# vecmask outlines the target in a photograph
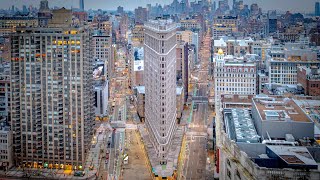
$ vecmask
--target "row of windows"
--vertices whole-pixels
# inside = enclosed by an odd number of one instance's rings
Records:
[[[319,87],[319,84],[311,84],[311,87]]]
[[[235,72],[249,72],[249,69],[247,68],[244,69],[240,68],[236,69],[238,68],[232,68],[234,69],[228,68],[222,68],[224,69],[219,68],[218,67],[217,72],[232,72],[230,71]],[[254,72],[254,68],[251,68],[250,71],[252,74]]]
[[[235,87],[233,86],[244,87],[255,87],[255,84],[248,84],[244,83],[246,84],[242,83],[218,83],[217,86],[220,87],[224,87],[222,86],[229,87],[227,86]]]
[[[225,91],[240,92],[246,92],[244,93],[249,92],[247,93],[251,92],[254,92],[255,90],[255,88],[227,88],[229,87],[225,88],[219,88],[218,86],[217,90],[219,91],[223,91],[227,90]]]
[[[255,79],[225,79],[227,80],[221,79],[217,79],[217,82],[250,82],[254,83],[255,81]]]
[[[254,74],[233,74],[221,73],[217,73],[217,75],[215,76],[220,77],[250,77],[255,78],[256,75]]]

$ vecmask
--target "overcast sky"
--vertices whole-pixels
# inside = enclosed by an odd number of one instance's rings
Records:
[[[254,2],[263,8],[263,10],[279,10],[284,11],[289,10],[295,12],[314,12],[315,2],[320,1],[320,0],[243,0],[245,4],[250,4]],[[123,6],[125,10],[132,10],[138,6],[142,6],[144,7],[149,3],[154,5],[156,3],[165,4],[169,4],[174,0],[85,0],[85,9],[90,9],[90,8],[94,9],[115,10],[119,6]],[[0,0],[0,8],[7,8],[14,5],[21,9],[22,5],[28,5],[39,6],[40,0]],[[49,7],[57,6],[61,7],[63,6],[68,8],[73,7],[79,7],[79,0],[49,0]],[[189,0],[189,2],[193,2],[195,0]],[[231,6],[232,0],[229,0]],[[182,0],[177,0],[180,1]]]

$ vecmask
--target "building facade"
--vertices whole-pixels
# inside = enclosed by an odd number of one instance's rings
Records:
[[[108,81],[103,81],[101,82],[97,82],[96,86],[95,84],[95,90],[94,88],[95,94],[95,115],[99,117],[106,116],[108,111],[108,101],[109,97],[108,91],[109,93],[108,86]]]
[[[4,63],[0,64],[0,123],[10,123],[10,69],[11,71],[10,64],[8,63]]]
[[[314,66],[310,68],[304,67],[298,67],[297,78],[297,82],[303,86],[304,92],[305,95],[314,96],[320,96],[320,71],[319,71],[317,66]]]
[[[133,45],[137,45],[138,46],[143,45],[144,39],[144,26],[141,24],[135,24],[135,26],[132,30],[132,34],[131,41]]]
[[[0,170],[5,170],[5,171],[9,169],[13,166],[13,137],[12,130],[10,130],[10,126],[7,126],[6,123],[2,123],[1,121],[0,126]]]
[[[146,126],[149,131],[151,140],[153,145],[156,150],[160,165],[161,164],[166,164],[167,160],[168,150],[170,147],[172,138],[176,128],[176,24],[171,20],[159,20],[148,21],[145,25],[145,41],[144,45],[145,61],[145,102],[146,100],[145,106]]]
[[[147,8],[137,7],[139,8],[136,8],[134,12],[135,14],[135,23],[142,24],[148,20],[148,13]]]
[[[17,30],[17,32],[11,36],[11,75],[12,81],[11,92],[11,113],[12,121],[11,125],[14,133],[14,160],[16,165],[24,165],[28,167],[54,167],[80,169],[85,165],[85,158],[89,148],[94,129],[94,106],[93,79],[92,72],[93,68],[90,31],[86,28],[60,27],[55,23],[56,28],[26,28]]]
[[[230,35],[233,33],[238,32],[238,21],[239,21],[237,17],[229,16],[218,16],[214,18],[213,27],[213,38],[216,39],[226,35]]]
[[[266,64],[267,66],[267,70],[269,73],[269,83],[288,84],[297,84],[297,72],[298,66],[304,66],[308,67],[315,66],[320,67],[320,62],[318,61],[306,61],[291,59],[278,59],[280,60],[269,59]]]
[[[93,57],[98,60],[103,61],[105,66],[104,67],[106,72],[105,75],[106,77],[110,77],[114,70],[113,48],[112,43],[112,37],[109,35],[105,35],[102,33],[97,33],[97,34],[93,36],[92,40],[93,52]]]
[[[12,17],[0,17],[0,36],[7,36],[15,31],[17,27],[37,27],[38,25],[38,19],[34,17],[14,16]]]
[[[256,94],[256,66],[255,62],[249,62],[251,61],[246,62],[242,59],[243,60],[238,60],[231,56],[232,57],[225,56],[223,50],[222,52],[221,48],[215,56],[214,61],[214,69],[215,91],[215,98],[216,100],[220,99],[221,94],[233,94],[252,95]]]

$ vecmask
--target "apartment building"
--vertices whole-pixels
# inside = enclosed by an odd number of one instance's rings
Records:
[[[54,19],[53,24],[54,28],[25,28],[17,29],[16,33],[11,36],[11,106],[12,127],[14,139],[14,161],[15,165],[23,165],[29,167],[50,167],[71,169],[72,168],[81,169],[85,164],[86,155],[91,145],[91,140],[95,126],[94,119],[94,106],[93,79],[92,72],[93,68],[90,31],[86,27],[74,28],[69,20],[71,17],[71,11],[64,9],[55,11],[53,15]]]

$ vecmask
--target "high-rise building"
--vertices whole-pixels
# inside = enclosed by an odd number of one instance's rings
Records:
[[[23,5],[22,13],[23,12],[25,14],[29,13],[28,12],[28,10],[26,6],[27,5]]]
[[[233,8],[231,9],[236,10],[237,8],[237,4],[236,0],[233,0]]]
[[[213,1],[213,3],[212,8],[214,9],[212,9],[214,13],[216,10],[216,1]]]
[[[79,7],[81,11],[84,11],[84,0],[79,0]]]
[[[118,6],[117,9],[117,13],[119,14],[123,14],[124,12],[124,8],[122,6]]]
[[[277,15],[276,11],[269,11],[268,14],[268,33],[275,33],[277,30]]]
[[[48,11],[49,9],[48,0],[41,0],[40,2],[40,6],[39,11],[42,11],[40,12],[44,11]]]
[[[112,40],[112,36],[103,34],[102,32],[97,32],[97,33],[93,35],[92,42],[93,42],[92,46],[94,47],[93,50],[93,55],[94,59],[104,62],[104,71],[105,71],[104,75],[109,78],[111,75],[113,71],[113,69],[112,69],[114,65],[112,65],[113,61],[113,53]]]
[[[139,24],[142,24],[148,20],[148,13],[147,8],[143,8],[139,6],[139,7],[135,9],[135,22]]]
[[[238,32],[238,26],[239,20],[237,17],[233,16],[216,16],[215,18],[214,16],[213,31],[213,38],[216,39],[222,37],[222,36],[231,35],[234,33]]]
[[[38,23],[40,27],[45,27],[47,26],[49,21],[52,17],[52,16],[51,12],[49,8],[48,2],[47,0],[43,0],[40,2],[40,6],[38,14]]]
[[[19,17],[13,16],[11,17],[0,17],[0,36],[8,36],[13,32],[14,32],[17,27],[37,27],[38,25],[38,19],[35,17],[23,16]]]
[[[62,9],[53,12],[54,22],[54,28],[17,28],[16,33],[12,34],[11,39],[11,109],[11,126],[14,133],[14,157],[15,165],[20,165],[24,164],[30,167],[37,167],[42,166],[50,168],[81,169],[84,167],[87,154],[89,150],[94,129],[94,102],[91,49],[90,45],[91,41],[90,31],[84,27],[76,28],[69,24],[64,23],[73,16],[70,10]],[[59,27],[58,21],[62,23]],[[60,20],[59,21],[59,17],[64,17]]]
[[[151,20],[145,24],[145,42],[144,46],[145,60],[145,72],[144,76],[145,80],[145,106],[146,126],[150,134],[150,138],[157,155],[158,164],[167,164],[169,150],[176,128],[176,45],[177,47],[176,38],[176,24],[171,20],[157,19],[159,20]]]
[[[184,92],[183,102],[185,102],[187,101],[188,93],[188,89],[189,83],[188,85],[189,73],[189,53],[189,46],[188,42],[182,42],[179,42],[176,49],[177,51],[176,57],[177,67],[177,76],[178,84],[181,85]]]
[[[315,16],[320,16],[320,3],[318,2],[316,2],[315,5]]]
[[[0,112],[0,123],[6,123],[4,124],[10,123],[10,68],[10,63],[5,62],[1,62],[0,65],[0,107],[1,105]],[[2,58],[1,56],[0,58]]]

